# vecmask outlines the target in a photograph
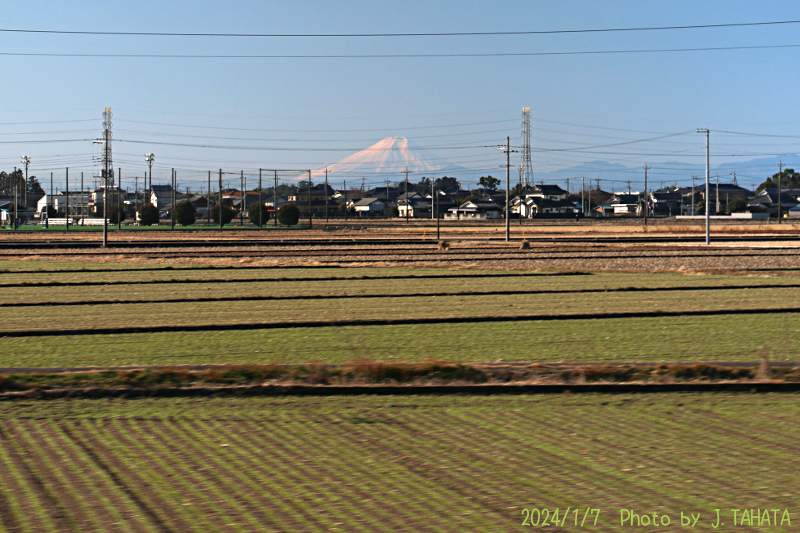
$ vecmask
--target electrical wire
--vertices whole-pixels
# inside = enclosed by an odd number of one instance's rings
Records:
[[[800,24],[800,20],[784,20],[778,21],[684,25],[602,28],[596,28],[565,30],[498,31],[474,32],[430,32],[390,33],[325,33],[315,34],[287,33],[283,34],[275,33],[253,33],[149,32],[93,31],[55,30],[41,30],[2,28],[0,32],[10,33],[81,35],[126,36],[207,37],[268,38],[365,38],[388,37],[432,37],[540,35],[597,33],[688,30],[705,29],[789,25]]]

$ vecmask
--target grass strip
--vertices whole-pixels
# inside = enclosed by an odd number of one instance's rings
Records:
[[[800,313],[800,307],[785,308],[737,309],[636,312],[587,313],[577,313],[550,315],[493,316],[430,318],[372,319],[336,321],[307,321],[252,323],[215,324],[193,325],[189,324],[173,326],[161,325],[94,328],[15,330],[0,331],[0,337],[20,338],[25,337],[98,336],[114,334],[144,334],[178,332],[239,331],[274,329],[307,328],[327,328],[414,325],[443,324],[471,324],[508,322],[545,322],[558,321],[656,318],[679,317],[683,318],[713,316],[795,314]]]
[[[628,293],[649,292],[703,291],[753,289],[800,288],[800,284],[764,284],[762,285],[715,286],[655,287],[628,287],[606,288],[566,289],[526,289],[446,292],[425,292],[398,294],[392,294],[391,298],[488,296],[535,295],[558,294],[584,294],[624,292]],[[46,302],[16,302],[0,303],[0,307],[56,307],[60,306],[138,304],[224,302],[259,301],[340,300],[386,298],[390,295],[383,294],[322,294],[278,296],[274,295],[232,296],[181,298],[121,300],[50,301]]]

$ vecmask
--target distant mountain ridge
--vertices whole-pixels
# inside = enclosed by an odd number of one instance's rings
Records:
[[[503,180],[505,172],[499,165],[495,171],[476,170],[452,163],[437,153],[417,146],[406,137],[386,137],[378,142],[335,163],[312,171],[311,176],[313,181],[318,183],[328,169],[328,181],[336,183],[352,179],[355,184],[363,179],[374,185],[376,181],[387,179],[393,182],[401,181],[405,176],[405,170],[409,171],[409,179],[416,182],[423,176],[432,177],[452,176],[466,182],[471,186],[475,186],[480,176],[490,174]],[[587,187],[596,188],[598,177],[603,190],[620,191],[629,189],[638,190],[643,189],[644,175],[644,164],[633,166],[599,160],[579,164],[566,168],[545,172],[536,171],[537,162],[534,155],[534,183],[551,183],[565,186],[570,179],[570,190],[579,190],[583,177]],[[782,160],[784,168],[794,168],[800,170],[800,155],[784,155],[737,162],[727,162],[711,167],[712,180],[719,174],[720,182],[728,183],[733,181],[733,173],[736,172],[739,184],[747,188],[753,188],[778,171],[778,165]],[[696,175],[698,185],[704,181],[705,167],[703,163],[662,162],[650,164],[648,189],[656,189],[663,185],[691,186],[691,175]],[[518,164],[512,161],[511,176],[512,186],[519,181]],[[297,175],[296,180],[307,179],[307,174]]]

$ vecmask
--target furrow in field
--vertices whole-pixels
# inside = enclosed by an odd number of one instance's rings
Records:
[[[144,432],[147,423],[134,420],[120,421],[112,419],[111,423],[102,427],[96,426],[96,430],[106,432],[113,438],[129,449],[138,452],[137,469],[143,476],[147,476],[149,484],[154,491],[158,491],[164,514],[174,513],[185,526],[187,531],[205,531],[216,532],[231,531],[227,525],[232,516],[221,516],[217,500],[210,498],[215,494],[209,495],[203,483],[188,478],[180,467],[180,461],[173,461],[172,451],[157,444],[157,437]],[[197,519],[200,514],[203,520]]]
[[[281,510],[286,514],[280,515],[270,511],[274,501],[265,494],[271,485],[268,474],[264,471],[264,465],[241,453],[236,442],[230,444],[229,434],[221,431],[212,423],[181,419],[174,419],[165,435],[188,450],[193,450],[192,455],[207,465],[206,470],[213,471],[220,486],[236,487],[238,490],[228,492],[228,497],[236,499],[246,511],[240,519],[250,520],[250,527],[266,528],[271,526],[277,531],[289,529],[293,531],[302,531],[313,525],[321,527],[321,523],[315,522],[309,517],[300,518],[303,509],[294,508],[290,511],[285,508]]]
[[[327,511],[333,520],[342,522],[350,527],[369,531],[387,525],[395,530],[402,530],[409,527],[436,531],[436,527],[420,521],[418,515],[414,516],[413,509],[421,488],[415,486],[411,480],[398,479],[389,472],[381,474],[381,480],[376,478],[375,471],[369,468],[362,453],[352,448],[349,442],[341,439],[332,439],[325,430],[298,413],[299,422],[277,421],[270,424],[270,432],[261,434],[263,441],[288,464],[293,464],[309,480],[315,480],[314,485],[336,495],[338,507]],[[240,427],[256,431],[260,423],[248,420]],[[434,514],[440,511],[435,499],[427,504]],[[358,506],[350,496],[356,494],[361,502],[368,505]],[[393,505],[397,494],[402,495],[401,501],[406,505]],[[248,431],[241,435],[245,440]],[[360,481],[364,487],[357,487]]]

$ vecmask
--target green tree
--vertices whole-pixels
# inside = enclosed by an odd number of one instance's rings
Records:
[[[300,211],[297,205],[293,204],[285,204],[279,208],[277,216],[278,216],[278,221],[280,224],[290,226],[295,225],[298,223],[300,216]]]
[[[399,211],[397,207],[396,206],[392,206],[388,208],[386,213],[387,217],[395,218],[399,216]]]
[[[705,214],[705,203],[702,199],[696,203],[696,213],[699,215]]]
[[[480,196],[472,194],[470,194],[470,195],[462,199],[461,202],[462,204],[466,202],[479,202],[484,200],[480,197]]]
[[[143,226],[150,226],[159,222],[159,213],[156,207],[150,203],[146,203],[140,207],[138,212],[139,224]]]
[[[780,180],[779,179],[779,173],[776,173],[762,183],[757,189],[757,193],[762,191],[767,188],[777,188],[780,181],[781,188],[785,189],[800,188],[800,173],[794,171],[794,169],[788,168],[780,171]]]
[[[237,212],[232,208],[223,204],[222,209],[222,221],[223,225],[230,223],[233,219]],[[220,210],[219,203],[213,207],[211,212],[212,218],[215,224],[220,224]]]
[[[108,210],[108,218],[110,224],[117,224],[125,220],[125,216],[124,211],[121,211],[117,205],[111,205]]]
[[[197,208],[189,200],[185,200],[178,203],[175,207],[175,219],[177,223],[183,226],[188,226],[194,224],[196,220]]]
[[[746,211],[747,205],[747,201],[743,198],[736,198],[727,204],[726,209],[727,212],[732,213],[738,212],[742,212]]]
[[[266,206],[262,204],[257,203],[252,205],[248,210],[248,217],[251,223],[255,225],[259,225],[260,221],[259,216],[259,209],[260,207],[261,222],[266,223],[269,219],[269,212]]]
[[[487,176],[482,176],[478,182],[480,186],[492,190],[496,190],[500,183],[501,183],[500,179],[492,177],[491,175]]]

